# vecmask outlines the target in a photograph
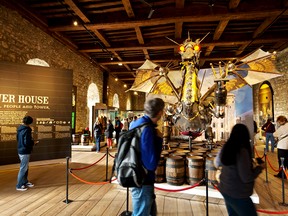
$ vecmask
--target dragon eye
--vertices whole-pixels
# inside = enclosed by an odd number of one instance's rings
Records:
[[[200,51],[201,47],[199,45],[195,45],[194,48],[195,51]]]
[[[185,51],[185,47],[184,46],[181,46],[179,47],[180,51],[183,51],[181,52]]]

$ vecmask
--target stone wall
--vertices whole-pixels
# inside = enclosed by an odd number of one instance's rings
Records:
[[[89,110],[87,106],[87,93],[88,87],[91,83],[95,83],[99,90],[100,103],[103,103],[103,74],[100,68],[96,64],[92,64],[87,58],[77,54],[71,49],[38,28],[22,17],[16,12],[1,5],[0,6],[0,61],[3,61],[26,64],[29,59],[37,58],[43,60],[49,64],[51,68],[65,69],[69,69],[73,70],[73,85],[77,87],[76,131],[80,131],[88,125],[89,119]],[[119,97],[120,108],[125,111],[127,98],[125,91],[124,84],[121,82],[111,84],[114,80],[109,77],[110,87],[109,92],[112,94],[117,93]],[[111,98],[108,96],[108,104],[112,104]]]
[[[277,56],[276,61],[276,67],[279,72],[282,73],[283,76],[268,80],[270,83],[273,91],[274,113],[274,119],[276,122],[276,118],[280,115],[285,115],[288,119],[288,102],[287,98],[288,90],[287,92],[288,76],[288,48],[275,55]],[[253,92],[254,106],[253,104],[254,120],[259,123],[259,106],[258,102],[259,90],[262,83],[253,86]]]

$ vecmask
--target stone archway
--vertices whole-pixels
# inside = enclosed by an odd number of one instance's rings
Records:
[[[91,83],[88,88],[87,95],[87,104],[89,112],[89,127],[90,131],[92,131],[93,125],[93,118],[92,120],[93,112],[92,106],[95,106],[95,103],[99,103],[100,101],[99,91],[97,85],[95,83]]]
[[[259,125],[263,125],[266,121],[268,117],[273,119],[272,120],[274,121],[274,111],[273,90],[271,86],[270,82],[266,81],[263,83],[262,83],[259,89],[259,98],[258,102],[259,110]]]
[[[119,98],[118,94],[115,93],[113,96],[113,107],[118,108],[119,110],[120,107],[119,102]]]

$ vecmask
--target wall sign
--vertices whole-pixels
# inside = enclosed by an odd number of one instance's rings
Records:
[[[0,156],[0,165],[14,163],[18,163],[17,145],[16,134],[18,126],[22,123],[22,120],[25,115],[30,115],[34,120],[32,127],[34,140],[39,140],[39,144],[35,147],[31,157],[31,161],[64,158],[71,155],[71,124],[72,102],[72,90],[73,76],[71,70],[65,70],[53,69],[45,67],[0,62]]]

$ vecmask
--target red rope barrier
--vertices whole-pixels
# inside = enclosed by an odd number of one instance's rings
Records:
[[[257,156],[258,157],[262,159],[265,157],[265,153],[261,158],[259,155],[256,148],[255,147],[254,145],[254,150]]]
[[[269,165],[272,169],[272,170],[276,172],[279,172],[283,169],[281,168],[278,170],[274,169],[272,166],[270,161],[268,157],[266,157]]]
[[[71,168],[71,170],[82,170],[90,167],[93,166],[102,160],[106,155],[105,153],[102,158],[99,159],[99,160],[92,164],[85,167],[77,168]]]
[[[100,185],[109,184],[109,182],[90,182],[82,179],[73,173],[72,174],[71,168],[69,171],[72,176],[78,180],[86,184],[95,185]]]
[[[286,179],[288,179],[288,174],[285,169],[284,167],[283,169],[285,176],[286,174]]]
[[[169,192],[178,192],[191,189],[195,187],[200,185],[203,181],[202,179],[201,181],[191,186],[185,188],[179,189],[173,189],[175,190],[171,189],[167,189],[156,187],[155,188],[155,189],[164,191]]]
[[[108,153],[110,157],[115,158],[115,156],[114,156],[109,153]]]
[[[283,215],[281,214],[285,215],[283,214],[288,214],[288,211],[280,211],[276,212],[276,211],[263,210],[259,209],[259,210],[256,211],[258,212],[268,214],[272,214]]]
[[[211,181],[212,186],[218,191],[220,191],[218,187]]]

